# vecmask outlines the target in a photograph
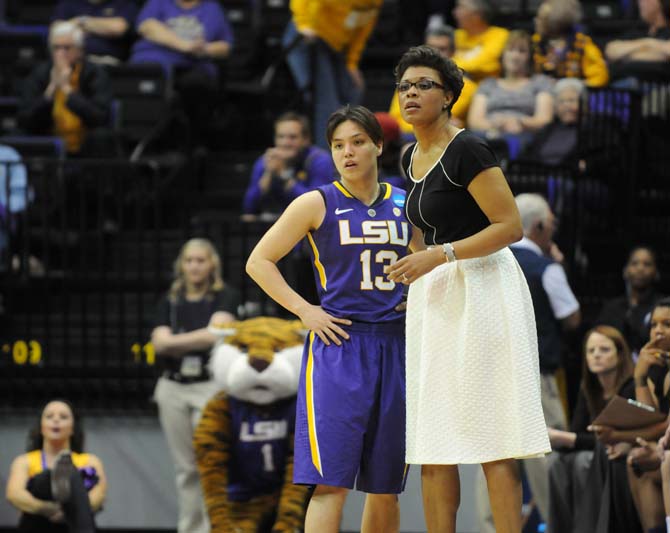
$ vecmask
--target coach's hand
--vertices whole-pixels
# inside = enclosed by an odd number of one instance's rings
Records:
[[[387,275],[389,280],[398,283],[402,283],[408,285],[417,279],[445,262],[445,256],[440,247],[436,247],[431,249],[419,251],[406,256],[391,265],[384,267],[384,271]]]

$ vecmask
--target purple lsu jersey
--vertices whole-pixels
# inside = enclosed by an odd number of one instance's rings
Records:
[[[318,188],[325,201],[326,213],[322,223],[318,229],[307,234],[312,253],[317,288],[322,308],[331,315],[361,322],[371,323],[401,321],[405,314],[394,308],[403,300],[403,285],[389,281],[382,268],[394,263],[406,254],[411,236],[411,228],[405,216],[405,192],[386,183],[381,183],[383,194],[373,205],[367,206],[355,197],[338,181]]]
[[[229,396],[228,400],[231,416],[231,435],[237,436],[231,448],[228,494],[230,501],[247,501],[255,496],[271,493],[281,488],[285,481],[285,469],[287,456],[291,453],[291,442],[294,431],[296,403],[295,397],[266,405],[257,405],[242,401]]]

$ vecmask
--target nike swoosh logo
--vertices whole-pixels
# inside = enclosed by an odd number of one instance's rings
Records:
[[[338,215],[348,212],[353,211],[353,208],[345,209],[341,209],[337,208],[335,211],[335,214]]]

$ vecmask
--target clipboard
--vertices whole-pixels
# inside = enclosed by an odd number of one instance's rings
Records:
[[[598,425],[610,426],[617,429],[624,430],[641,428],[664,421],[669,416],[651,407],[631,399],[627,399],[617,395],[615,395],[591,424]]]

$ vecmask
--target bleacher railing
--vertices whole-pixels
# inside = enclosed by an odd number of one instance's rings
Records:
[[[198,191],[183,185],[184,179],[176,179],[174,171],[153,165],[112,160],[76,161],[29,159],[22,162],[29,177],[29,186],[18,187],[16,180],[6,179],[1,183],[5,198],[14,198],[14,210],[3,210],[0,220],[0,293],[3,302],[0,317],[0,407],[31,408],[52,396],[66,396],[87,409],[148,409],[156,374],[156,355],[149,341],[157,300],[170,284],[173,263],[182,244],[192,235],[211,237],[222,256],[225,280],[241,288],[245,300],[252,299],[250,283],[244,283],[243,261],[267,223],[240,224],[237,216],[195,217]],[[11,176],[11,163],[0,163],[0,175]]]

